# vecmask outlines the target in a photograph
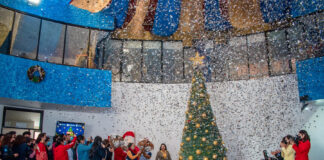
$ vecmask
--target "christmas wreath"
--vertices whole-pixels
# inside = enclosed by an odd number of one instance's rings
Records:
[[[33,82],[37,83],[41,82],[44,78],[45,77],[45,73],[44,69],[37,65],[30,67],[27,72],[27,75],[30,81],[31,80]]]

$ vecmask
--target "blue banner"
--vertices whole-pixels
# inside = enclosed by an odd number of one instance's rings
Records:
[[[75,67],[48,63],[30,60],[12,56],[0,54],[0,66],[2,66],[0,73],[2,77],[0,80],[0,97],[23,100],[36,101],[47,103],[70,105],[82,106],[111,107],[111,72],[107,70],[101,70]],[[44,80],[38,83],[32,82],[27,75],[27,71],[30,67],[37,65],[44,69],[45,73],[45,77]]]
[[[217,31],[221,31],[226,30],[232,27],[229,21],[228,21],[223,17],[222,16],[220,9],[219,0],[205,0],[205,29],[208,30]]]
[[[263,18],[266,23],[270,23],[282,20],[287,18],[289,14],[289,2],[286,0],[261,0],[260,2],[260,6]]]
[[[161,36],[169,36],[171,35],[177,30],[179,23],[181,8],[181,0],[158,0],[154,21],[152,32],[156,35]]]

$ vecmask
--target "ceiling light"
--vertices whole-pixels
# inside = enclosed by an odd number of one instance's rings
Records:
[[[32,4],[36,4],[36,5],[40,3],[40,0],[28,0],[28,2]]]

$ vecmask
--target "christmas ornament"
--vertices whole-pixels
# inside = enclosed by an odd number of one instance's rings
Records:
[[[200,93],[200,97],[204,97],[205,95],[202,93]]]
[[[182,147],[184,145],[183,141],[180,145]]]
[[[197,135],[194,135],[194,139],[198,138],[197,137]]]
[[[181,156],[179,156],[179,160],[182,160],[184,158]]]
[[[202,141],[205,142],[206,140],[205,136],[204,138],[203,136]]]
[[[206,157],[204,157],[203,160],[208,160],[208,158]]]
[[[201,84],[198,86],[202,88],[203,86],[203,84]]]
[[[196,128],[199,128],[200,126],[200,124],[198,122],[196,125]]]
[[[227,160],[226,156],[225,158],[224,156],[223,160]]]
[[[216,124],[215,122],[211,122],[211,123],[214,127]]]
[[[206,129],[205,132],[206,133],[210,132]]]
[[[196,152],[197,155],[200,155],[201,154],[201,150],[197,149]]]
[[[217,155],[215,153],[213,156],[213,159],[217,159]]]
[[[219,143],[217,141],[213,141],[213,144],[216,145]]]
[[[207,114],[206,116],[206,113],[203,113],[202,116],[204,118],[206,118]]]
[[[187,141],[189,142],[191,139],[190,137],[187,137],[186,140]]]
[[[195,105],[196,107],[197,102],[195,101],[192,103],[194,107]]]
[[[189,156],[188,159],[189,160],[193,160],[193,156]]]
[[[188,126],[185,126],[184,128],[185,130],[188,129]]]
[[[191,115],[189,115],[189,119],[192,119],[193,116]]]

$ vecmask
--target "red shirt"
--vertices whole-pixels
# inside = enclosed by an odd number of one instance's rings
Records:
[[[124,150],[120,147],[119,147],[115,149],[114,152],[114,160],[125,160],[127,155],[127,153],[123,151]]]
[[[309,140],[308,140],[304,142],[303,141],[299,141],[299,145],[298,146],[295,144],[292,146],[296,153],[295,158],[295,160],[309,160],[308,155],[311,145]]]
[[[76,137],[74,137],[74,138],[71,143],[70,143],[66,145],[60,145],[56,147],[55,146],[54,153],[54,160],[67,160],[69,159],[68,156],[67,150],[73,147],[76,141]]]
[[[36,153],[36,160],[47,160],[48,158],[45,144],[41,142],[37,144]]]

